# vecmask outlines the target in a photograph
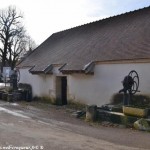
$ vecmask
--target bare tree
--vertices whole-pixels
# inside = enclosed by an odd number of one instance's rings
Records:
[[[30,51],[31,51],[37,47],[37,46],[34,40],[28,35],[27,37],[26,35],[27,43],[27,50]]]
[[[23,55],[26,51],[26,45],[27,41],[26,40],[26,35],[25,37],[24,32],[20,32],[20,33],[10,38],[11,39],[8,45],[8,48],[6,60],[9,66],[13,69],[18,61],[21,55]]]
[[[28,37],[25,33],[25,30],[24,32],[22,31],[21,33],[11,38],[11,40],[8,46],[8,52],[7,57],[6,59],[9,65],[12,69],[16,66],[17,62],[18,62],[23,58],[24,58],[30,54],[33,50],[34,48],[35,50],[36,45],[35,43],[29,35]]]
[[[2,64],[2,67],[8,65],[12,67],[12,70],[15,66],[20,57],[28,50],[29,40],[29,36],[26,35],[26,32],[22,23],[23,15],[22,17],[21,13],[18,13],[15,7],[11,7],[11,6],[6,9],[0,11],[0,56]]]
[[[17,61],[16,62],[20,63],[22,61],[32,53],[32,52],[37,46],[34,40],[29,36],[25,36],[25,40],[22,41],[22,51],[20,51],[20,53],[17,58]]]

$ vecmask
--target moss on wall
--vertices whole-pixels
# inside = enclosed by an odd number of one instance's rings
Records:
[[[38,101],[42,103],[52,104],[56,104],[56,100],[53,98],[46,96],[38,97],[40,96],[36,96],[32,99],[35,101]]]
[[[80,101],[76,101],[71,99],[67,101],[69,102],[68,103],[69,107],[76,109],[85,109],[86,108],[86,104]]]
[[[137,95],[133,95],[132,100],[131,104],[132,102],[132,105],[139,106],[145,106],[150,107],[150,97],[147,95],[135,94]],[[123,103],[123,94],[116,93],[118,94],[114,94],[111,99],[110,102],[110,104],[118,104]]]
[[[110,102],[110,104],[114,104],[112,105],[117,104],[123,103],[123,94],[117,93],[118,94],[114,94],[111,99]]]

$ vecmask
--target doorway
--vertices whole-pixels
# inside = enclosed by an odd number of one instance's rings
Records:
[[[67,105],[67,77],[65,76],[58,76],[60,77],[56,77],[56,101],[58,105]]]

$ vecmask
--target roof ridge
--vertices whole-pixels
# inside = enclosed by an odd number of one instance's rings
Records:
[[[107,17],[102,19],[90,22],[76,26],[66,29],[64,29],[64,30],[53,33],[54,34],[61,33],[72,29],[76,29],[83,26],[88,25],[95,23],[97,23],[101,21],[105,21],[113,18],[120,17],[121,16],[130,14],[145,10],[145,9],[149,9],[150,8],[150,4],[149,6],[137,9],[123,13],[112,16]]]

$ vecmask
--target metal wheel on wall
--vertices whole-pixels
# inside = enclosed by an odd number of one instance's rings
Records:
[[[137,92],[138,92],[139,84],[139,78],[138,73],[134,70],[133,70],[129,72],[128,76],[130,76],[132,78],[133,82],[131,90],[131,93],[134,94]]]

